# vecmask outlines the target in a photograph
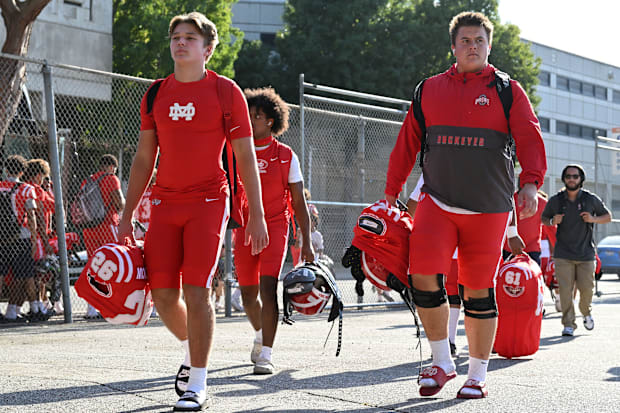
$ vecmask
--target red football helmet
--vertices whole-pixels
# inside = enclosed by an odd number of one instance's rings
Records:
[[[322,271],[323,269],[319,267],[310,267],[311,264],[305,264],[294,269],[285,275],[283,282],[284,292],[288,297],[288,301],[295,310],[306,315],[314,315],[322,312],[331,297],[331,291],[321,274],[317,274],[317,271]]]
[[[388,274],[393,273],[403,284],[408,284],[407,276],[409,260],[409,238],[413,225],[413,220],[407,212],[391,205],[385,200],[380,200],[365,208],[359,217],[354,230],[354,237],[351,244],[366,254],[366,265],[362,264],[362,268],[366,276],[373,284],[382,289],[387,289],[384,282]]]
[[[374,258],[362,250],[361,257],[361,264],[362,271],[367,279],[376,287],[382,290],[390,290],[387,284],[387,279],[390,273],[387,269]]]
[[[93,255],[88,261],[75,285],[76,293],[97,309],[106,320],[114,324],[121,324],[146,325],[153,308],[151,294],[146,275],[142,250],[135,246],[126,246],[115,244],[106,244],[96,250]]]

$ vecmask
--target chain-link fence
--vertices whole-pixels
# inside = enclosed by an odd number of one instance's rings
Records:
[[[10,92],[19,104],[6,129],[2,146],[4,166],[4,173],[0,188],[15,215],[3,214],[1,218],[2,235],[0,298],[3,318],[20,320],[20,313],[26,316],[21,321],[39,321],[63,310],[63,303],[70,302],[74,315],[97,315],[93,308],[88,314],[86,303],[77,296],[72,287],[66,290],[70,295],[65,302],[62,296],[59,256],[65,253],[61,249],[66,245],[69,280],[72,286],[87,259],[87,252],[100,245],[115,240],[113,226],[118,216],[118,207],[110,208],[102,222],[89,228],[83,223],[79,224],[71,210],[71,206],[77,194],[90,176],[94,178],[111,171],[101,186],[101,193],[107,203],[115,190],[121,193],[121,183],[125,183],[137,143],[140,122],[139,115],[139,103],[151,81],[63,65],[49,65],[42,61],[3,55],[0,58],[0,72],[5,79],[15,70],[17,60],[26,66],[26,80],[24,86],[16,92],[0,87],[1,99],[9,99]],[[54,217],[59,196],[64,207],[63,213],[66,217],[62,230],[58,231]],[[50,96],[46,96],[45,72],[51,82],[47,90],[53,89],[55,112],[50,112]],[[58,153],[54,158],[50,143],[50,134],[56,137]],[[58,178],[50,181],[50,164],[54,170],[53,162],[57,162]],[[13,224],[18,225],[18,235],[9,236]],[[117,177],[109,166],[110,160],[118,166]],[[12,192],[16,178],[23,182]],[[3,106],[5,113],[14,109]],[[58,190],[53,190],[56,182],[60,184]],[[55,127],[53,134],[49,126],[54,123]],[[58,234],[65,240],[58,243]],[[50,123],[50,113],[55,117]]]
[[[68,303],[74,316],[96,316],[96,312],[76,295],[72,287],[88,257],[96,247],[115,239],[115,224],[121,208],[113,203],[118,193],[124,194],[139,134],[140,120],[140,102],[151,80],[120,75],[7,55],[0,55],[0,73],[5,77],[15,70],[17,62],[25,66],[26,75],[24,87],[16,92],[1,87],[2,99],[8,99],[9,93],[19,104],[16,109],[3,106],[4,115],[11,113],[2,145],[3,175],[0,192],[8,196],[13,214],[0,217],[5,232],[8,222],[18,222],[19,234],[13,238],[3,235],[1,245],[2,277],[0,293],[0,314],[13,319],[23,312],[32,320],[46,319],[43,313],[60,313]],[[301,105],[291,105],[290,128],[281,139],[292,147],[302,161],[305,183],[319,212],[318,230],[323,234],[325,254],[335,261],[334,269],[343,286],[345,303],[358,304],[349,272],[340,265],[342,253],[350,244],[356,219],[364,206],[382,198],[389,157],[408,104],[404,101],[303,83]],[[111,207],[102,223],[88,228],[81,224],[72,206],[80,190],[98,177],[102,196]],[[61,287],[60,265],[65,250],[70,284],[66,290]],[[142,202],[135,217],[148,228],[148,208],[149,202]],[[420,173],[416,167],[403,193],[412,190]],[[8,170],[9,164],[22,164],[14,155],[20,155],[25,160],[24,171]],[[383,296],[367,294],[365,304],[383,300]],[[59,229],[54,218],[60,214],[66,217]],[[11,192],[17,177],[23,182],[16,192]],[[293,266],[288,256],[284,272]]]

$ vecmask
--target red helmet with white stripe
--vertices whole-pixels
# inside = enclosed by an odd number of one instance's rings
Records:
[[[146,325],[153,308],[151,294],[146,275],[142,250],[135,246],[126,246],[115,244],[106,244],[96,250],[85,266],[75,286],[77,294],[95,307],[107,321],[116,324],[124,323],[138,325]]]
[[[377,287],[385,290],[389,289],[385,284],[388,274],[392,273],[404,284],[408,284],[407,276],[408,272],[409,240],[413,225],[413,220],[407,212],[391,205],[385,200],[380,200],[365,208],[360,215],[354,230],[353,246],[363,251],[361,258],[362,269],[367,278]]]

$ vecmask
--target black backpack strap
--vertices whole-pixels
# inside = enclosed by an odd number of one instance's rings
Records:
[[[424,152],[426,151],[426,131],[425,118],[422,110],[421,101],[423,87],[424,83],[427,79],[423,79],[416,87],[414,91],[414,95],[412,100],[413,110],[413,114],[418,123],[421,130],[421,141],[419,161],[420,167],[424,166],[423,165]]]
[[[164,79],[158,79],[153,82],[147,91],[146,100],[147,98],[147,114],[151,113],[153,109],[154,101],[163,80]]]
[[[495,72],[495,79],[491,82],[490,87],[495,86],[497,90],[500,100],[501,101],[506,119],[509,120],[511,107],[512,107],[513,99],[512,89],[510,80],[511,80],[510,76],[507,73],[497,70]]]

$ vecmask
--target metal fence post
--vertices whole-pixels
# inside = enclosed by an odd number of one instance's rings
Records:
[[[70,291],[70,286],[68,274],[68,267],[67,248],[65,234],[65,221],[62,192],[61,174],[60,169],[57,136],[54,100],[52,82],[51,69],[45,61],[42,69],[47,120],[48,139],[51,173],[55,202],[56,233],[57,231],[61,274],[61,280],[63,296],[64,318],[65,323],[72,323],[72,315]]]

